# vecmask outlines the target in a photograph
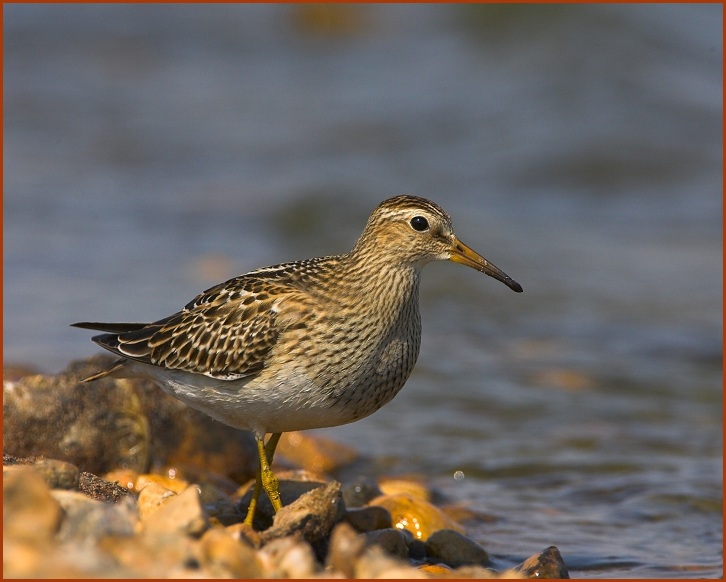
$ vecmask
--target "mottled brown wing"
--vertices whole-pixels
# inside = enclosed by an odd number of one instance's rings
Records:
[[[270,289],[268,284],[267,292],[259,292],[255,283],[246,289],[239,286],[242,282],[233,280],[202,293],[178,313],[140,329],[116,335],[109,334],[92,338],[100,345],[125,357],[166,368],[197,373],[225,380],[233,380],[254,374],[262,370],[282,330],[278,324],[278,304],[290,293],[298,295],[299,291],[280,285],[280,289]]]

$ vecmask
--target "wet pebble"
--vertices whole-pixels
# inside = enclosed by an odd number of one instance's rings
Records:
[[[345,518],[354,528],[360,532],[368,532],[392,527],[392,520],[390,512],[382,506],[369,506],[359,508],[347,509]]]
[[[427,556],[434,558],[454,568],[465,565],[474,565],[487,566],[491,564],[487,551],[473,540],[454,530],[441,529],[431,534],[425,543],[425,547]]]
[[[383,494],[376,481],[368,478],[359,478],[352,483],[343,486],[343,497],[347,508],[353,508],[362,507],[366,505],[373,499]]]
[[[389,554],[405,559],[409,558],[409,545],[404,531],[394,528],[387,528],[368,532],[364,534],[366,541],[366,545],[373,545],[378,546],[384,550]]]
[[[422,480],[418,479],[388,478],[383,478],[379,480],[379,486],[383,494],[390,496],[400,494],[407,494],[413,497],[430,502],[433,496],[431,490]]]
[[[369,504],[383,507],[390,512],[394,527],[410,531],[417,540],[426,541],[433,532],[443,529],[450,529],[464,534],[463,528],[439,508],[428,502],[414,497],[407,493],[400,493],[395,495],[381,496],[372,500]]]
[[[513,569],[516,572],[528,578],[566,579],[569,578],[569,573],[566,565],[557,547],[551,546],[541,552],[532,556]]]

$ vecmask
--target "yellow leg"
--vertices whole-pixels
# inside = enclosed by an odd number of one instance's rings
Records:
[[[252,497],[244,523],[252,526],[255,512],[259,496],[263,487],[269,498],[276,513],[282,506],[280,499],[279,488],[279,482],[270,467],[273,459],[275,450],[282,433],[273,433],[266,445],[261,437],[255,437],[257,442],[258,449],[259,465],[257,471],[255,484]]]

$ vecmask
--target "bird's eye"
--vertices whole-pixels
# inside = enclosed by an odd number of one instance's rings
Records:
[[[414,216],[410,221],[411,227],[415,230],[421,232],[425,231],[429,228],[429,224],[426,218],[422,216]]]

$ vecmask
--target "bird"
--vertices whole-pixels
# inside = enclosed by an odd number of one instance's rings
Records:
[[[465,265],[496,279],[520,294],[522,286],[456,237],[450,216],[437,204],[420,196],[402,195],[386,199],[374,209],[353,249],[347,253],[284,263],[254,270],[205,290],[174,314],[151,323],[119,323],[77,322],[71,326],[105,332],[90,339],[121,358],[112,365],[82,380],[87,383],[105,377],[138,377],[150,379],[165,392],[225,424],[254,434],[259,459],[254,489],[244,522],[252,526],[258,499],[263,488],[275,512],[281,509],[279,482],[270,467],[281,433],[342,425],[367,417],[392,400],[405,384],[418,357],[421,338],[419,284],[422,267],[432,261],[447,260]]]

